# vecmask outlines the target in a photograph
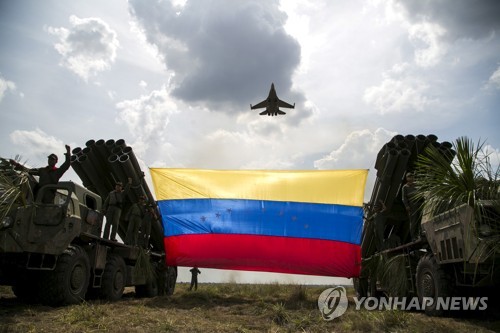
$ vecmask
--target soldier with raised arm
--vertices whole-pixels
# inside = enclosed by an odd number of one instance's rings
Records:
[[[65,145],[66,150],[64,163],[58,168],[56,166],[58,159],[57,155],[53,153],[48,156],[48,164],[46,167],[38,168],[34,168],[30,169],[25,167],[19,163],[11,159],[10,162],[15,168],[17,170],[22,170],[27,172],[32,175],[38,176],[39,180],[33,191],[34,198],[36,196],[40,188],[46,185],[56,185],[64,173],[69,169],[70,165],[70,145]],[[55,190],[49,190],[44,192],[41,202],[49,204],[54,202]]]

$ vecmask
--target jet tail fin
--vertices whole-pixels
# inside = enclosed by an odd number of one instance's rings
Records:
[[[286,112],[279,110],[278,109],[278,114],[283,115],[287,114],[286,113]]]

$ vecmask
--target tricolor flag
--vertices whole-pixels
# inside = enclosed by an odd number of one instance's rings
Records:
[[[361,257],[360,246],[363,218],[362,208],[367,170],[301,171],[210,170],[189,169],[150,168],[164,229],[164,240],[167,264],[174,266],[198,267],[346,277],[355,277],[359,275]]]

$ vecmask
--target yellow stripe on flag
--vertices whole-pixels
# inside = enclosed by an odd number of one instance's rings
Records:
[[[235,170],[218,170],[163,168],[149,168],[153,181],[157,200],[214,198],[221,199],[243,199],[300,202],[334,204],[353,206],[362,206],[365,186],[368,170],[325,170],[303,171]]]

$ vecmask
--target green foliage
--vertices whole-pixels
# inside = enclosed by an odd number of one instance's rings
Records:
[[[370,276],[375,278],[380,284],[383,290],[390,296],[397,296],[402,297],[407,295],[409,286],[406,268],[407,264],[407,259],[405,254],[398,255],[391,257],[383,253],[379,253],[372,256],[367,259],[363,260],[363,266],[370,272]]]
[[[407,260],[405,254],[394,256],[389,259],[384,260],[378,272],[379,280],[383,287],[386,292],[391,296],[397,296],[402,297],[407,295],[409,287],[408,279],[406,270]]]
[[[290,302],[299,303],[307,301],[307,294],[305,286],[301,285],[297,285],[292,291],[292,293],[290,297]]]
[[[381,265],[381,262],[384,260],[383,255],[374,255],[362,260],[363,261],[363,268],[371,272],[371,275],[377,275],[376,273],[378,269]]]
[[[154,267],[150,261],[149,256],[145,249],[141,248],[138,248],[139,254],[138,252],[138,257],[134,268],[133,273],[136,276],[144,275],[145,276],[147,281],[151,281],[155,279],[156,279],[156,273]]]
[[[460,137],[454,142],[453,146],[456,156],[450,163],[449,157],[434,146],[429,146],[422,155],[419,155],[416,166],[416,179],[415,183],[418,199],[425,203],[424,214],[428,214],[432,217],[452,208],[465,204],[473,208],[476,223],[471,225],[470,230],[466,230],[466,237],[474,237],[488,234],[485,240],[488,244],[477,254],[482,258],[487,258],[500,252],[500,166],[493,167],[491,163],[491,157],[485,147],[485,143],[480,141],[476,144],[466,137]]]
[[[285,325],[289,320],[289,316],[285,307],[284,303],[277,303],[273,305],[272,306],[272,312],[271,317],[273,322],[281,326]]]
[[[68,307],[68,310],[64,313],[62,317],[62,321],[74,327],[78,327],[84,330],[92,329],[97,330],[101,330],[107,327],[102,323],[101,318],[106,315],[105,309],[102,308],[93,304],[85,302],[81,304]]]
[[[468,204],[479,213],[481,200],[492,200],[499,201],[500,197],[499,188],[500,172],[498,166],[495,171],[491,164],[490,156],[486,150],[483,142],[474,143],[466,137],[460,137],[454,142],[453,147],[456,154],[450,164],[450,156],[432,145],[428,146],[423,154],[419,155],[417,160],[415,185],[417,189],[417,198],[425,202],[427,211],[433,216],[452,207],[456,207],[462,204]]]
[[[27,204],[27,200],[32,194],[29,181],[30,177],[26,171],[16,172],[7,159],[0,158],[0,222],[4,218],[14,209],[19,206],[24,206]]]

